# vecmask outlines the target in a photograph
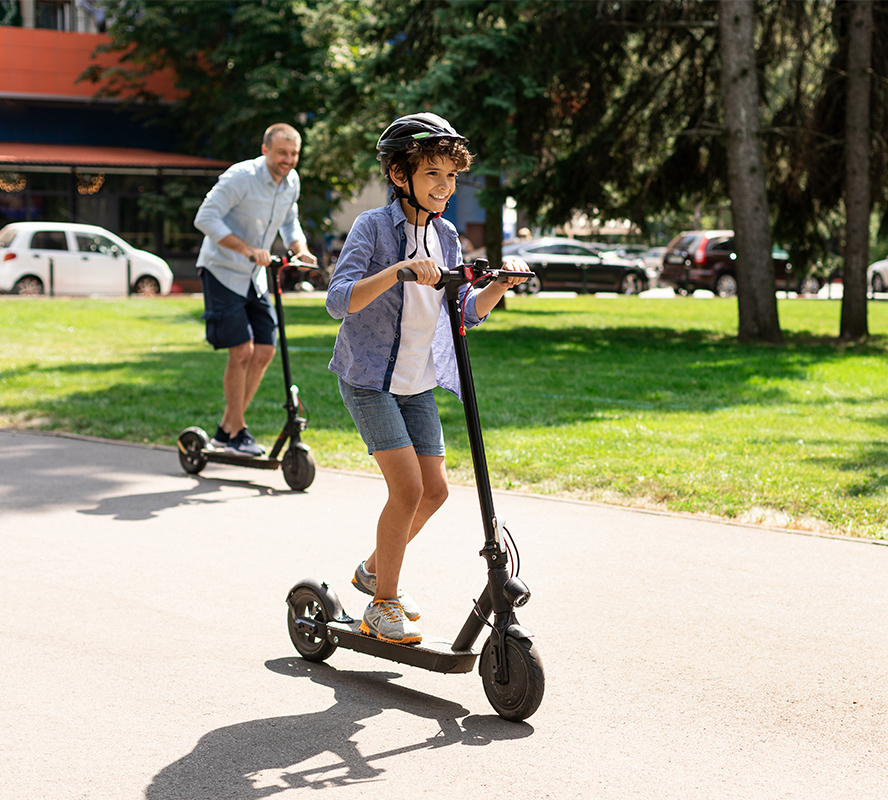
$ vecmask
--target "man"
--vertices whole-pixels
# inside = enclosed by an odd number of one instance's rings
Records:
[[[205,302],[206,339],[217,349],[228,349],[229,355],[223,378],[225,411],[211,444],[233,454],[260,456],[264,451],[247,429],[245,414],[275,353],[277,317],[268,291],[266,267],[271,263],[270,249],[277,233],[303,263],[316,264],[316,259],[308,250],[306,238],[298,219],[299,178],[295,170],[301,149],[301,137],[291,125],[280,123],[268,127],[263,137],[262,156],[233,165],[220,177],[199,208],[193,224],[205,235],[197,260]]]

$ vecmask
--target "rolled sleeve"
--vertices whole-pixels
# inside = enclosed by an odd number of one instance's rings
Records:
[[[234,232],[225,222],[224,217],[245,198],[245,188],[243,181],[239,181],[233,171],[229,170],[220,177],[214,187],[210,190],[199,208],[194,221],[195,227],[207,236],[215,244]]]

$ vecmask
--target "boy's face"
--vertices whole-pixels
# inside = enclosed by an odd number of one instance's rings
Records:
[[[419,204],[433,214],[438,214],[443,212],[448,201],[455,191],[458,172],[456,164],[447,156],[439,158],[423,158],[412,177],[415,198]],[[427,215],[421,211],[417,221],[417,211],[402,198],[401,204],[408,221],[412,223],[417,222],[424,225]],[[406,177],[399,170],[392,170],[391,175],[395,184],[409,194],[409,185]]]

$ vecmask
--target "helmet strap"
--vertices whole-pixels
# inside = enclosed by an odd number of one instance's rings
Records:
[[[411,207],[426,214],[426,219],[424,225],[423,245],[427,255],[429,255],[428,244],[428,229],[433,219],[440,217],[443,212],[432,212],[422,206],[416,198],[411,175],[407,175],[407,181],[410,192],[408,196],[401,187],[395,186],[395,196],[401,199],[405,199]],[[417,255],[419,242],[418,231],[418,212],[414,224],[414,234],[415,240],[413,252],[406,257],[411,260]],[[449,199],[445,205],[445,212],[449,207]]]

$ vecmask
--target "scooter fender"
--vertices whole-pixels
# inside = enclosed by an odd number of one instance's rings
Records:
[[[345,618],[348,616],[345,612],[336,592],[325,582],[312,578],[307,578],[294,585],[287,596],[287,603],[291,608],[292,612],[291,597],[301,588],[308,588],[314,592],[324,606],[329,619],[338,620]]]
[[[535,636],[532,632],[517,623],[514,623],[506,629],[506,637],[510,636],[516,639],[531,639]]]

